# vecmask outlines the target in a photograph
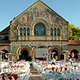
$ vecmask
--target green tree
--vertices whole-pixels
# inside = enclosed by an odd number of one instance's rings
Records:
[[[73,26],[75,25],[69,24],[68,31],[69,36],[68,34],[69,38],[69,40],[80,40],[80,28],[78,27]]]
[[[72,31],[70,27],[68,29],[68,35],[69,33],[68,37],[69,35],[69,40],[73,39],[72,38]]]

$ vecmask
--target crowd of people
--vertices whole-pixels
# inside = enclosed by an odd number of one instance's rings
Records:
[[[65,60],[57,61],[53,58],[52,60],[46,61],[37,60],[32,62],[33,64],[34,69],[38,70],[37,71],[42,73],[43,75],[43,79],[46,80],[80,80],[80,62],[78,61],[76,62],[73,58],[71,59],[70,57],[69,61],[63,61]]]

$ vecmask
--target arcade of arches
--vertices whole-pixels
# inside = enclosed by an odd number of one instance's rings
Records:
[[[22,60],[22,59],[27,61],[31,61],[36,59],[36,57],[35,57],[35,50],[37,49],[35,47],[32,47],[32,49],[28,49],[28,48],[22,48],[22,50],[19,49],[17,54],[19,54],[19,57],[18,60]],[[60,49],[57,48],[56,49],[53,48],[53,49],[51,48],[51,49],[48,49],[48,52],[49,52],[49,56],[48,56],[48,59],[52,59],[55,58],[56,60],[61,60],[64,59],[64,55],[63,54],[60,54]],[[79,51],[75,49],[71,50],[70,54],[69,55],[71,59],[73,55],[73,58],[78,59],[79,58]],[[38,48],[41,48],[41,49],[44,48],[45,50],[46,46],[38,46]],[[9,51],[6,50],[2,50],[4,52],[4,55],[5,53],[9,53]],[[43,57],[42,58],[37,58],[37,59],[40,59],[40,60],[45,60],[46,58],[43,58]],[[5,59],[5,56],[3,55],[3,57]],[[19,53],[20,53],[20,54]],[[33,54],[34,54],[34,55]],[[32,55],[33,55],[33,56]]]
[[[64,54],[61,53],[61,50],[64,50],[64,47],[66,50],[65,46],[64,45],[69,44],[68,43],[68,42],[64,40],[64,42],[63,42],[57,39],[60,39],[61,35],[61,31],[62,32],[59,26],[57,28],[53,27],[50,27],[48,30],[47,28],[46,24],[47,25],[43,20],[42,22],[38,22],[34,25],[34,29],[33,30],[34,34],[31,38],[31,33],[33,32],[29,31],[32,29],[28,28],[20,28],[19,38],[20,36],[21,38],[21,40],[16,41],[18,42],[14,42],[10,45],[13,46],[12,48],[11,46],[12,50],[12,54],[14,50],[15,54],[16,53],[17,58],[15,59],[20,60],[22,60],[23,59],[27,61],[31,61],[37,59],[41,59],[43,60],[49,58],[47,59],[51,59],[55,58],[57,60],[64,59]],[[75,58],[77,59],[79,55],[79,53],[78,55],[79,51],[75,49],[73,49],[68,51],[72,51],[70,53],[70,57],[72,57],[72,53],[74,53],[74,58]],[[23,43],[22,47],[18,50],[18,49],[22,43]],[[49,32],[49,36],[47,38],[47,32]],[[6,53],[8,53],[8,51],[4,50],[2,50]],[[25,40],[27,37],[28,34],[28,38],[29,39]],[[37,37],[37,41],[36,39]],[[55,41],[54,39],[55,37]],[[61,44],[65,44],[63,45]],[[13,47],[15,46],[17,47]],[[39,53],[38,51],[39,49]],[[41,51],[41,55],[40,53]],[[56,37],[57,36],[59,37]],[[20,42],[21,41],[23,42]],[[16,49],[13,49],[14,48]]]
[[[63,59],[64,59],[65,55],[63,53],[62,55],[62,50],[65,50],[70,52],[70,56],[71,58],[73,54],[75,59],[80,58],[80,41],[71,41],[71,43],[68,39],[68,26],[69,22],[67,21],[58,14],[56,14],[56,12],[47,6],[40,0],[38,0],[35,4],[30,7],[23,12],[12,20],[11,22],[10,20],[10,25],[6,28],[0,32],[0,50],[2,50],[6,53],[8,52],[4,50],[9,50],[7,51],[13,54],[16,54],[16,58],[13,59],[21,60],[24,59],[29,61],[37,59],[50,59],[54,58],[58,60]],[[9,40],[6,41],[5,39],[3,42],[3,38],[5,37],[5,35],[9,37]],[[22,43],[22,48],[21,46]]]

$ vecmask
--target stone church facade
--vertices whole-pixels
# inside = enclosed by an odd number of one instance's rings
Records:
[[[25,60],[29,60],[42,59],[40,60],[47,59],[52,59],[53,57],[57,59],[59,59],[63,58],[63,56],[62,51],[65,50],[65,51],[70,49],[67,47],[71,45],[69,45],[68,36],[68,21],[67,21],[58,14],[44,3],[40,0],[39,0],[30,7],[15,18],[11,21],[9,26],[7,28],[0,32],[0,50],[2,50],[6,52],[8,52],[12,54],[16,54],[16,60],[25,59]],[[54,57],[53,55],[54,53]]]

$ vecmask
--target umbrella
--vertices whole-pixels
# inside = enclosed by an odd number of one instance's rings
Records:
[[[10,55],[12,53],[5,53]]]
[[[0,51],[0,54],[5,53],[4,51]]]
[[[53,54],[55,54],[55,52],[50,53]]]
[[[70,51],[64,50],[63,49],[62,53],[68,53]]]

